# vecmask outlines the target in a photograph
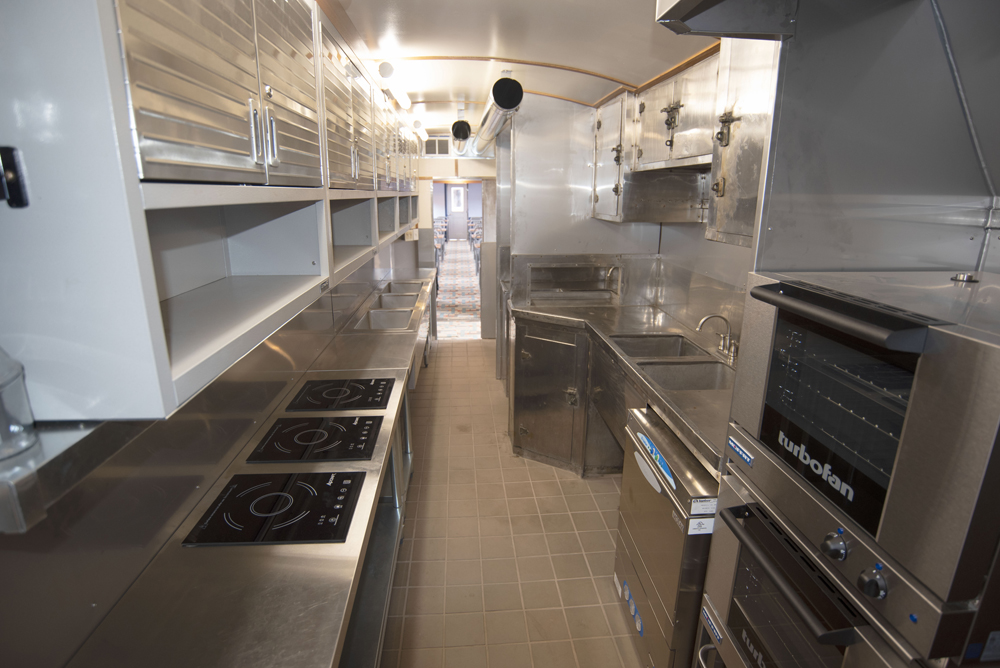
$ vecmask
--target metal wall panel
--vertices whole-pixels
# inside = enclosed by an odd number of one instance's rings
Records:
[[[254,5],[261,93],[267,137],[267,171],[269,184],[317,186],[322,184],[318,116],[313,34],[312,5],[303,0],[254,0]]]
[[[763,270],[967,269],[974,266],[980,249],[989,196],[966,125],[928,0],[894,3],[873,3],[862,0],[818,0],[800,5],[795,38],[784,43],[779,76],[780,101],[775,117],[770,193],[760,228],[756,267]],[[954,21],[951,37],[953,44],[975,43],[959,32],[960,22]],[[990,53],[990,45],[970,46],[970,52]],[[984,83],[970,74],[970,82]]]
[[[680,88],[678,121],[673,133],[672,159],[679,159],[712,153],[714,131],[716,90],[719,66],[719,56],[713,56],[681,73],[678,84]]]
[[[352,78],[348,70],[351,65],[346,53],[338,43],[324,21],[321,25],[322,52],[321,56],[324,90],[324,103],[329,182],[331,187],[355,188],[356,184],[352,102]]]
[[[964,88],[971,115],[992,181],[994,193],[1000,192],[1000,123],[996,123],[996,110],[1000,108],[1000,86],[996,85],[1000,73],[1000,41],[996,37],[997,27],[1000,23],[1000,4],[992,0],[965,0],[961,2],[939,2],[945,25],[950,35],[954,56]]]
[[[660,225],[647,223],[621,224],[602,221],[592,217],[592,204],[594,140],[594,109],[573,103],[528,93],[513,120],[511,145],[512,169],[511,254],[654,253],[658,243]],[[505,147],[501,145],[498,155],[498,176],[505,177]],[[505,178],[498,181],[498,202],[506,206]],[[503,247],[504,219],[502,211],[498,221],[498,243]]]
[[[761,207],[760,191],[771,134],[780,43],[763,40],[745,40],[723,39],[720,52],[719,87],[713,122],[724,134],[727,130],[717,120],[726,115],[733,119],[729,126],[726,147],[719,141],[713,141],[712,178],[715,188],[709,197],[709,221],[705,236],[711,240],[747,247],[752,247],[753,234]]]
[[[121,0],[118,4],[134,135],[141,179],[264,183],[265,172],[262,160],[257,159],[263,148],[252,122],[260,110],[253,7],[250,0],[187,0],[179,3],[162,0]]]

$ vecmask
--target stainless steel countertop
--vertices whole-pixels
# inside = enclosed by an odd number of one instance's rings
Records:
[[[392,434],[399,418],[418,331],[372,332],[331,335],[329,324],[320,318],[292,320],[186,406],[179,419],[218,417],[222,413],[240,417],[256,426],[252,436],[237,449],[233,459],[180,524],[150,564],[75,655],[69,666],[201,666],[329,668],[338,665],[389,459]],[[363,471],[367,473],[345,543],[183,547],[182,542],[234,474]],[[360,377],[394,377],[395,383],[386,409],[365,413],[384,417],[371,461],[247,464],[245,459],[283,411],[288,399],[307,380]],[[390,280],[420,280],[423,284],[416,308],[428,308],[434,269],[390,276]],[[162,468],[150,469],[150,476],[166,476]],[[324,332],[310,331],[309,321]],[[241,395],[235,406],[230,398],[235,394]],[[313,413],[294,413],[299,417],[312,417]]]
[[[717,360],[726,364],[725,358],[718,351],[714,335],[706,329],[701,332],[695,332],[654,306],[598,306],[530,305],[510,303],[514,318],[523,318],[565,326],[587,329],[591,334],[592,342],[610,354],[654,410],[707,468],[718,478],[727,432],[732,390],[696,391],[664,391],[613,342],[612,336],[626,334],[673,334],[683,336],[710,353]]]

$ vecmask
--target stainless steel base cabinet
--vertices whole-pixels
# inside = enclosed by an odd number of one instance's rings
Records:
[[[523,320],[516,321],[513,357],[512,445],[515,453],[533,459],[582,473],[583,446],[586,426],[588,338],[585,330]]]

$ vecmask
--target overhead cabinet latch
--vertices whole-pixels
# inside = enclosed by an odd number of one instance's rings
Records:
[[[666,114],[665,124],[667,128],[673,130],[679,125],[679,111],[682,106],[680,103],[673,103],[662,109],[661,112]]]
[[[734,117],[731,111],[728,111],[719,117],[719,121],[721,125],[721,129],[716,133],[715,138],[719,142],[720,146],[725,147],[729,145],[730,141],[732,123],[742,119],[737,117]]]

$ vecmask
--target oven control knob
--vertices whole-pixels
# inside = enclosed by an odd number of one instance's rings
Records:
[[[846,559],[848,552],[847,546],[842,534],[842,528],[840,530],[827,534],[820,546],[820,551],[826,556],[833,560],[842,561]]]
[[[860,574],[858,578],[857,584],[864,594],[872,598],[879,600],[886,598],[888,591],[888,585],[882,573],[882,564],[876,564],[875,568],[867,569]]]

